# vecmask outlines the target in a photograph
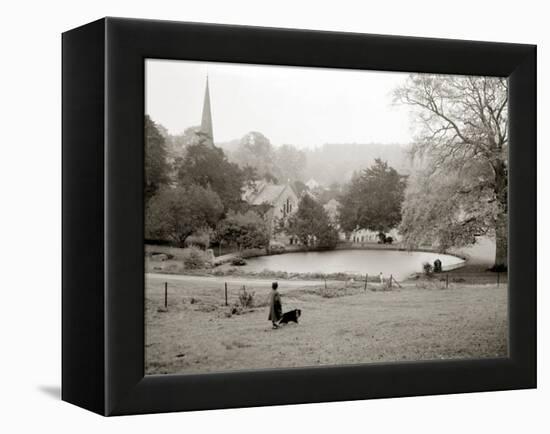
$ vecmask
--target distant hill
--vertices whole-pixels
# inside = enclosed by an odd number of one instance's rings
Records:
[[[410,174],[411,166],[407,152],[408,146],[397,144],[354,144],[327,144],[314,149],[306,150],[306,167],[304,173],[306,179],[313,179],[326,186],[335,182],[342,183],[349,181],[353,173],[366,168],[373,164],[376,158],[380,158],[396,169],[400,174]]]
[[[305,166],[303,160],[297,166],[289,162],[288,167],[279,167],[278,173],[284,179],[290,178],[304,182],[312,178],[325,187],[336,182],[342,184],[348,182],[354,173],[371,166],[376,158],[380,158],[402,174],[411,174],[411,165],[407,151],[409,146],[401,144],[389,144],[369,143],[365,144],[353,143],[330,143],[311,149],[294,147],[288,144],[290,150],[305,154]],[[276,158],[277,151],[280,147],[269,144],[269,139],[258,133],[249,133],[242,138],[221,142],[216,142],[216,146],[221,147],[225,152],[230,160],[241,164],[243,155],[239,155],[241,144],[251,134],[255,134],[267,141],[267,148],[271,147],[271,155],[256,155],[256,159],[263,160],[263,164],[272,163],[277,166],[286,166],[284,160],[288,153]],[[185,148],[188,144],[193,142],[198,126],[187,128],[183,134],[175,135],[170,135],[164,127],[157,123],[158,128],[166,140],[168,155],[173,160],[179,156],[183,156]]]
[[[304,182],[312,178],[322,185],[327,186],[336,182],[341,184],[349,181],[353,173],[371,166],[376,158],[380,158],[402,174],[411,174],[411,165],[407,151],[409,146],[400,144],[386,144],[370,143],[366,144],[352,143],[330,143],[311,149],[299,148],[306,156],[305,166],[299,179]],[[238,162],[237,154],[242,138],[229,141],[215,143],[224,150],[230,160]],[[279,149],[275,145],[274,150]]]

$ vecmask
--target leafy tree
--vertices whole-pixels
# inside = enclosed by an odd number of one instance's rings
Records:
[[[327,214],[323,206],[306,193],[300,200],[297,211],[289,217],[284,227],[279,229],[297,237],[304,246],[315,246],[321,248],[334,248],[338,241],[338,235],[337,231],[331,223]]]
[[[162,185],[168,183],[169,179],[168,175],[170,168],[166,161],[167,155],[165,144],[165,139],[159,128],[151,119],[148,115],[145,115],[145,160],[144,164],[145,168],[145,197],[146,203],[157,192]]]
[[[229,211],[225,219],[221,220],[216,228],[217,239],[224,242],[238,247],[239,249],[264,248],[269,244],[269,230],[263,218],[253,211],[248,211],[244,213]]]
[[[299,180],[303,179],[303,175],[306,165],[306,155],[304,151],[302,151],[291,145],[282,145],[276,149],[274,154],[275,162],[275,166],[274,170],[276,175],[282,182],[286,182],[289,180]]]
[[[185,158],[178,162],[177,173],[178,182],[179,186],[184,188],[193,184],[212,189],[220,198],[226,211],[230,208],[237,209],[241,203],[241,192],[243,184],[243,174],[237,165],[228,161],[222,149],[200,143],[187,146]]]
[[[262,134],[258,132],[250,132],[241,138],[237,150],[234,152],[233,157],[240,167],[250,166],[255,169],[260,178],[269,177],[274,177],[276,172],[276,166],[274,162],[275,152],[273,147],[269,140]]]
[[[173,159],[175,160],[184,158],[186,149],[188,146],[198,144],[200,143],[200,137],[198,134],[200,130],[200,126],[193,126],[185,129],[182,134],[168,135],[170,134],[164,136],[167,138],[167,143],[169,146],[169,152]]]
[[[470,180],[479,177],[473,175],[461,177],[452,173],[445,177],[430,177],[423,171],[419,171],[411,177],[406,191],[403,212],[403,218],[399,229],[403,236],[403,242],[411,248],[421,245],[432,245],[436,243],[440,250],[444,251],[453,246],[458,247],[469,245],[475,242],[475,237],[486,233],[486,228],[490,226],[495,210],[490,206],[485,206],[480,209],[479,204],[489,200],[490,194],[486,189],[471,190]],[[497,207],[496,202],[492,202],[493,207]],[[459,203],[461,204],[459,211],[456,210]],[[465,190],[470,192],[464,197]],[[485,215],[481,215],[481,211],[485,211]]]
[[[410,76],[406,84],[395,90],[395,101],[412,106],[418,123],[417,137],[412,152],[415,157],[424,158],[424,166],[431,170],[424,170],[422,176],[429,178],[430,182],[419,182],[415,189],[430,188],[430,184],[443,188],[452,200],[444,211],[439,204],[432,202],[433,208],[423,214],[425,226],[437,226],[440,219],[452,221],[457,224],[432,234],[442,244],[460,244],[464,242],[463,232],[465,227],[476,229],[471,232],[494,234],[496,242],[495,268],[507,268],[507,204],[508,140],[507,83],[505,78],[464,76],[414,75]],[[413,206],[415,194],[410,194],[405,205],[407,212]],[[411,231],[409,239],[413,242],[416,231]],[[451,183],[437,178],[448,178],[456,181]],[[402,230],[409,231],[411,225],[405,224]],[[442,215],[436,214],[435,210],[446,213]],[[475,242],[475,237],[470,237],[470,243]]]
[[[243,187],[247,189],[254,189],[257,181],[259,180],[259,177],[257,173],[256,169],[250,166],[246,166],[241,169],[242,173],[242,175]]]
[[[348,233],[358,229],[366,229],[379,232],[386,232],[397,226],[401,220],[401,207],[403,200],[405,185],[405,177],[401,175],[394,169],[380,159],[376,159],[374,164],[359,174],[355,174],[340,199],[339,220],[341,228]]]
[[[178,246],[183,247],[186,239],[192,234],[206,228],[214,228],[223,213],[223,203],[215,192],[208,188],[193,184],[185,188],[181,187],[173,188],[164,188],[158,191],[151,199],[146,206],[145,225],[145,235],[147,239],[156,239],[166,240]]]
[[[298,149],[292,145],[285,145],[275,148],[267,138],[262,133],[253,131],[248,133],[239,140],[235,150],[230,152],[231,161],[235,162],[242,168],[249,167],[254,169],[257,175],[258,179],[263,179],[276,184],[280,182],[285,183],[289,180],[293,181],[298,180],[303,178],[303,172],[306,166],[306,153]]]

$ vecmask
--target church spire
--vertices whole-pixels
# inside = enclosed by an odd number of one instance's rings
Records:
[[[209,87],[208,74],[206,80],[206,86],[203,107],[201,125],[200,132],[205,144],[212,146],[214,146],[212,121],[210,100]]]

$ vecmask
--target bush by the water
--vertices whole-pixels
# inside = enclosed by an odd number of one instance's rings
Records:
[[[200,249],[193,246],[183,250],[183,262],[185,269],[191,270],[198,269],[206,268],[211,265],[209,261],[208,256],[205,252]]]
[[[286,248],[285,245],[279,242],[271,242],[269,246],[269,253],[272,254],[281,254],[286,252]]]
[[[424,272],[427,276],[431,276],[433,272],[433,268],[432,264],[428,262],[424,262],[422,265],[423,270]]]
[[[239,256],[235,256],[231,261],[231,264],[234,266],[242,266],[246,265],[246,261],[243,257]]]
[[[393,241],[393,237],[389,236],[386,236],[386,234],[382,232],[379,232],[378,235],[378,244],[392,244],[394,240]]]

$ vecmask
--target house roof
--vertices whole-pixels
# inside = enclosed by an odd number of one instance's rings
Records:
[[[245,200],[254,205],[259,205],[265,203],[274,204],[279,198],[287,188],[292,188],[288,185],[277,185],[271,184],[263,183],[257,186],[257,192],[248,192],[245,196]]]
[[[285,185],[265,185],[258,193],[253,199],[252,202],[255,205],[259,205],[265,202],[272,204],[276,202],[280,195],[282,194],[286,187]]]

